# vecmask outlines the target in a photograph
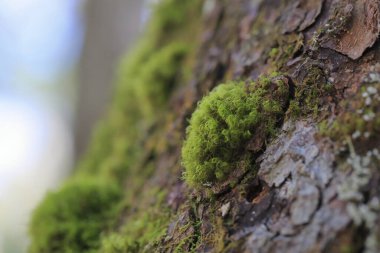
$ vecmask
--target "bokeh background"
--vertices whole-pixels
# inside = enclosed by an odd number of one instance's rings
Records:
[[[111,98],[116,69],[121,58],[134,42],[143,29],[145,21],[149,18],[149,8],[153,1],[129,0],[0,0],[0,253],[16,253],[27,252],[28,240],[27,229],[30,213],[48,191],[58,187],[74,168],[76,162],[86,150],[92,130],[98,119],[105,114],[107,105]]]

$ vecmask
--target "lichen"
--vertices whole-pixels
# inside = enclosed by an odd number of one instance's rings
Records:
[[[374,167],[378,167],[380,159],[380,154],[377,148],[372,150],[368,150],[366,154],[362,156],[356,153],[354,146],[350,138],[347,138],[347,143],[349,147],[349,156],[346,161],[346,162],[352,170],[350,176],[346,181],[342,182],[338,185],[338,198],[347,202],[347,212],[353,221],[354,225],[358,227],[363,225],[368,231],[368,235],[365,240],[364,249],[365,253],[377,252],[380,245],[377,240],[379,233],[377,225],[377,215],[380,210],[380,201],[378,196],[368,196],[364,189],[369,185],[373,175],[372,171]]]
[[[192,186],[197,187],[225,180],[242,159],[247,159],[244,151],[250,139],[255,138],[254,143],[264,143],[266,138],[274,134],[277,124],[282,118],[289,99],[289,87],[286,78],[275,73],[271,76],[263,76],[256,82],[231,82],[217,86],[212,92],[201,100],[192,116],[186,132],[187,136],[182,149],[182,163],[185,168],[184,177],[187,183]],[[260,145],[253,148],[258,151],[262,148]]]
[[[321,135],[333,139],[338,148],[337,151],[344,160],[340,163],[339,169],[349,171],[349,177],[338,185],[338,198],[346,203],[346,212],[351,218],[355,227],[361,228],[365,228],[367,232],[363,247],[363,252],[377,252],[379,247],[378,240],[379,233],[377,225],[377,214],[380,209],[380,202],[377,196],[368,191],[368,187],[373,179],[373,175],[379,166],[380,154],[378,147],[380,124],[378,113],[380,106],[380,95],[378,91],[380,87],[378,80],[372,78],[374,73],[370,73],[363,81],[357,92],[350,95],[338,105],[339,114],[336,117],[324,120],[319,125],[319,130]]]
[[[320,123],[320,133],[325,136],[327,136],[334,140],[344,142],[349,137],[355,142],[359,141],[364,142],[368,141],[371,137],[373,139],[379,137],[380,125],[380,119],[377,112],[379,111],[380,105],[380,95],[379,93],[380,83],[376,82],[369,82],[371,81],[363,83],[358,93],[351,96],[350,98],[343,101],[339,104],[340,112],[334,120],[328,119]]]

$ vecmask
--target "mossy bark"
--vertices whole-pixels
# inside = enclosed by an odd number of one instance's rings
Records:
[[[146,58],[169,43],[188,42],[193,46],[178,64],[177,75],[172,78],[164,78],[164,82],[174,82],[162,97],[169,98],[167,104],[145,104],[131,111],[143,114],[145,106],[154,112],[128,120],[119,120],[138,105],[125,103],[133,93],[133,88],[120,88],[110,114],[117,112],[117,119],[106,119],[104,130],[99,134],[97,146],[88,156],[78,173],[82,177],[111,174],[110,181],[124,186],[124,199],[113,225],[104,229],[101,239],[100,252],[340,252],[380,252],[380,154],[376,147],[380,144],[379,120],[380,56],[380,43],[378,39],[380,23],[380,3],[376,0],[238,0],[202,1],[195,9],[192,1],[168,0],[159,10],[169,13],[180,5],[188,15],[185,21],[174,11],[169,18],[155,20],[154,44],[140,60],[133,61],[137,70],[143,67]],[[202,191],[188,186],[182,178],[181,149],[190,117],[200,100],[219,84],[235,80],[254,80],[277,71],[283,73],[289,80],[289,106],[277,126],[277,132],[267,137],[247,170],[237,178],[229,177],[229,181],[220,192],[210,191],[206,184]],[[147,118],[147,125],[132,126],[133,135],[125,133],[133,124]],[[160,64],[152,65],[153,73],[159,73]],[[155,75],[142,80],[153,82]],[[129,80],[139,73],[128,73]],[[113,171],[111,162],[118,164]]]

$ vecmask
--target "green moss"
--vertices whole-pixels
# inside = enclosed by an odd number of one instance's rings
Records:
[[[108,182],[103,182],[91,179],[76,179],[64,185],[59,191],[50,193],[47,195],[42,203],[34,212],[30,228],[30,233],[32,240],[30,252],[34,253],[67,252],[92,252],[99,247],[100,234],[107,226],[115,214],[117,205],[121,197],[121,193],[120,188]]]
[[[199,30],[200,24],[200,16],[203,0],[164,0],[160,2],[160,4],[156,5],[150,24],[148,28],[148,33],[152,34],[156,38],[156,42],[161,43],[164,41],[169,41],[178,40],[178,36],[180,33],[180,37],[190,38],[197,33],[193,30]]]
[[[146,32],[139,43],[123,60],[119,69],[116,92],[107,116],[98,127],[89,150],[77,169],[77,173],[87,175],[100,174],[120,182],[128,174],[131,167],[135,167],[143,152],[142,142],[151,127],[163,118],[163,114],[167,109],[167,103],[172,92],[186,80],[197,43],[193,43],[200,26],[199,19],[202,0],[191,1],[165,0],[156,6]]]
[[[336,91],[333,85],[328,83],[323,72],[320,68],[315,66],[310,66],[307,70],[305,77],[295,86],[294,99],[290,101],[289,110],[289,114],[294,117],[305,116],[317,116],[324,105],[326,105],[327,98],[332,95]]]
[[[284,82],[284,78],[263,76],[256,82],[247,83],[241,82],[231,82],[226,84],[222,84],[217,87],[207,96],[202,99],[191,118],[189,127],[187,129],[187,138],[183,144],[182,153],[182,161],[185,168],[184,177],[187,183],[192,186],[199,186],[210,183],[224,181],[227,177],[235,168],[238,162],[241,160],[248,141],[253,138],[262,139],[262,143],[270,135],[275,133],[276,125],[281,119],[288,101],[289,93],[289,86]]]
[[[141,113],[145,118],[152,118],[163,109],[164,109],[169,98],[176,86],[179,85],[178,81],[181,75],[181,69],[178,69],[188,52],[188,49],[186,45],[181,43],[172,43],[167,46],[162,48],[153,54],[152,54],[150,58],[145,61],[143,66],[140,66],[139,72],[135,74],[135,78],[133,85],[135,88],[136,97],[135,98],[138,102],[140,107]]]
[[[166,233],[169,219],[168,215],[164,216],[161,214],[157,215],[157,213],[150,213],[151,209],[142,211],[144,213],[139,217],[134,217],[135,219],[129,221],[128,225],[122,231],[117,233],[113,233],[109,235],[102,240],[102,246],[100,252],[107,253],[125,253],[154,252],[154,248],[160,241]]]
[[[200,252],[197,249],[201,243],[201,234],[200,229],[202,224],[202,220],[197,220],[195,221],[191,221],[187,224],[179,229],[179,234],[186,235],[178,241],[173,251],[175,253],[193,253]],[[191,231],[191,233],[188,232]]]
[[[102,248],[101,252],[108,253],[123,253],[128,252],[128,247],[131,247],[136,248],[131,245],[129,246],[126,242],[124,236],[123,236],[120,234],[116,233],[112,233],[102,240]]]
[[[278,69],[282,70],[282,69],[286,68],[286,64],[289,60],[293,59],[296,53],[300,51],[303,46],[303,36],[296,34],[290,34],[288,35],[280,36],[274,40],[274,46],[268,53],[268,57],[267,61],[272,67],[273,70]]]
[[[121,68],[118,91],[107,119],[98,128],[93,142],[87,156],[79,167],[80,173],[100,173],[107,176],[111,176],[115,179],[122,179],[124,175],[133,164],[138,160],[141,153],[141,142],[150,126],[156,122],[159,117],[167,108],[166,104],[174,89],[179,85],[182,74],[182,63],[189,51],[185,44],[179,43],[171,43],[162,48],[157,48],[153,53],[149,46],[143,44],[126,59]]]
[[[157,188],[153,188],[148,191],[145,191],[141,197],[146,201],[152,202],[144,205],[144,203],[140,203],[141,206],[135,209],[129,216],[124,226],[116,233],[112,233],[103,238],[100,252],[109,253],[127,252],[127,253],[150,252],[154,252],[154,249],[166,233],[169,222],[169,212],[168,208],[164,206],[166,195],[166,191],[161,191]]]
[[[272,48],[270,52],[269,53],[269,57],[272,58],[276,58],[280,52],[279,48],[275,47],[277,48]]]
[[[151,143],[152,136],[162,136],[164,116],[168,109],[168,100],[176,89],[188,80],[197,47],[197,35],[200,29],[202,0],[163,0],[155,7],[145,33],[136,47],[124,58],[119,69],[115,94],[107,116],[98,126],[88,151],[77,168],[75,175],[68,180],[61,189],[54,193],[49,193],[33,214],[30,230],[32,242],[30,252],[96,252],[100,249],[104,252],[153,252],[154,245],[165,233],[169,222],[167,208],[163,200],[167,194],[143,187],[153,174],[156,166],[151,162],[142,163],[145,153],[155,152],[153,148],[146,149],[146,143]],[[120,192],[122,185],[128,185],[127,192]],[[118,212],[121,205],[127,209],[126,213]],[[146,199],[161,199],[147,203]]]

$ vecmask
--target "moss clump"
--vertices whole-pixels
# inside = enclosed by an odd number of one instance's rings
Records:
[[[30,253],[71,252],[94,252],[98,247],[100,243],[100,234],[107,226],[115,214],[117,204],[121,198],[121,192],[118,187],[106,182],[101,182],[94,180],[82,180],[76,179],[64,185],[60,191],[54,192],[47,195],[42,203],[34,212],[30,228],[30,232],[32,239],[32,244],[30,248]]]
[[[196,186],[225,180],[241,159],[247,144],[252,138],[263,139],[259,142],[263,143],[268,136],[275,133],[276,125],[282,118],[288,102],[289,92],[289,88],[286,77],[279,77],[277,73],[269,77],[262,77],[256,82],[245,83],[243,82],[231,82],[226,84],[222,84],[217,87],[207,96],[202,99],[191,118],[189,127],[187,129],[187,138],[183,144],[182,153],[182,161],[185,168],[184,178],[189,185]],[[261,147],[254,147],[258,149]]]
[[[155,115],[164,109],[167,102],[174,89],[178,86],[178,81],[181,77],[182,73],[180,67],[189,50],[186,44],[180,43],[172,43],[152,53],[143,63],[132,66],[129,62],[125,68],[127,71],[126,76],[131,86],[131,91],[134,96],[130,104],[137,103],[139,107],[135,109],[142,114],[140,115],[146,119],[153,119]]]

